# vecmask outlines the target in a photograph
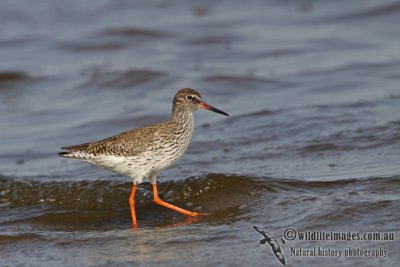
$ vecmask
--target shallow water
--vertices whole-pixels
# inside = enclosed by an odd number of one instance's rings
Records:
[[[259,226],[279,239],[284,238],[284,230],[291,227],[298,231],[377,232],[395,233],[394,241],[286,241],[281,247],[288,266],[396,266],[399,261],[400,194],[400,88],[400,34],[399,21],[400,3],[393,1],[252,1],[245,5],[240,1],[95,1],[37,1],[34,6],[28,1],[6,1],[0,2],[0,248],[0,266],[66,266],[126,266],[135,265],[212,266],[280,266],[269,246],[257,245],[262,236],[253,230],[252,225]],[[104,138],[122,131],[163,120],[169,117],[173,95],[181,87],[193,87],[200,91],[204,100],[232,115],[227,117],[204,111],[196,112],[196,129],[192,142],[184,156],[177,164],[159,175],[159,190],[162,198],[186,209],[211,212],[209,216],[192,219],[154,205],[150,184],[140,186],[136,198],[139,229],[132,232],[127,200],[131,186],[129,179],[80,162],[56,157],[60,147]],[[350,247],[366,249],[387,249],[387,257],[320,257],[291,255],[291,248],[319,247],[344,250]]]

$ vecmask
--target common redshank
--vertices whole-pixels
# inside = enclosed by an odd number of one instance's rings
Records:
[[[134,229],[138,226],[135,212],[134,201],[137,185],[146,179],[151,181],[154,194],[154,199],[155,203],[176,211],[188,216],[195,216],[204,215],[201,213],[188,211],[161,200],[158,196],[156,181],[157,173],[171,166],[183,155],[189,144],[194,130],[194,121],[193,112],[199,109],[204,109],[212,111],[228,116],[228,114],[204,102],[197,90],[186,88],[178,91],[174,97],[172,109],[172,114],[167,121],[160,123],[130,130],[102,140],[93,142],[70,146],[62,147],[67,152],[61,152],[57,154],[60,156],[85,161],[122,175],[128,176],[133,179],[133,184],[129,200],[130,209]]]

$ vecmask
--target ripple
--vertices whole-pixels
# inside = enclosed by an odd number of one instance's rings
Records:
[[[214,84],[219,84],[227,86],[239,87],[243,88],[243,86],[249,86],[264,85],[267,83],[271,83],[276,81],[272,80],[271,80],[263,78],[251,76],[235,75],[213,75],[207,77],[203,79],[206,83],[207,82]]]
[[[133,39],[142,38],[161,38],[168,37],[172,36],[172,34],[157,30],[151,29],[142,28],[130,27],[116,27],[114,28],[109,28],[102,30],[99,34],[99,35],[110,36],[115,36],[127,38],[135,38]]]
[[[391,4],[382,5],[370,8],[361,9],[354,12],[342,15],[335,16],[324,19],[321,21],[332,22],[330,21],[341,22],[345,22],[349,20],[354,20],[367,18],[370,19],[374,17],[391,15],[392,14],[396,14],[400,12],[400,4],[398,3],[389,3]]]
[[[303,148],[302,147],[302,151],[306,153],[309,152],[316,152],[328,150],[336,150],[338,148],[335,144],[327,143],[324,143],[320,144],[312,144],[307,146]]]
[[[29,79],[30,79],[30,77],[27,73],[18,71],[2,71],[4,72],[0,72],[0,85],[3,85],[16,82],[23,81]]]
[[[130,88],[154,81],[158,79],[166,76],[166,73],[158,71],[142,69],[142,70],[131,69],[126,71],[121,72],[117,71],[105,71],[101,70],[93,72],[90,78],[86,83],[82,85],[84,87],[91,86],[107,88]]]

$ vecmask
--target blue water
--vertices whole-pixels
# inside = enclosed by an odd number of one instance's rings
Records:
[[[200,2],[178,1],[23,1],[5,0],[0,2],[0,266],[66,266],[129,266],[133,265],[204,266],[280,265],[269,247],[257,246],[261,237],[251,226],[257,225],[281,239],[284,229],[290,226],[298,230],[356,232],[393,232],[399,236],[400,146],[400,27],[400,1],[204,1]],[[207,102],[231,114],[229,118],[205,111],[195,112],[196,128],[192,142],[184,156],[176,165],[160,174],[160,193],[163,198],[185,208],[210,211],[211,216],[193,220],[154,205],[150,186],[146,184],[139,189],[137,198],[139,230],[132,233],[127,199],[131,184],[129,179],[87,164],[57,157],[60,147],[102,139],[126,130],[168,119],[174,94],[182,87],[195,87]],[[308,242],[296,240],[281,245],[288,266],[398,266],[399,241]],[[322,246],[345,250],[349,245],[366,249],[385,248],[389,254],[381,258],[301,257],[290,255],[290,247]]]

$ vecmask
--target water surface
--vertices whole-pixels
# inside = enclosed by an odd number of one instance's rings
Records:
[[[301,231],[371,232],[394,232],[398,240],[400,222],[400,116],[400,52],[399,3],[394,1],[250,1],[244,5],[241,1],[95,1],[39,1],[33,5],[28,1],[6,1],[0,3],[0,246],[0,266],[66,266],[150,266],[154,265],[193,266],[280,266],[269,247],[256,246],[262,237],[251,228],[258,225],[280,239],[285,229],[291,227]],[[173,95],[182,87],[193,87],[200,91],[204,100],[230,114],[229,118],[205,111],[196,112],[196,129],[192,142],[183,158],[174,166],[159,175],[159,190],[163,199],[191,210],[211,212],[210,216],[191,219],[153,204],[150,184],[142,184],[136,198],[139,229],[132,232],[127,200],[132,186],[129,179],[80,162],[56,157],[60,147],[104,138],[122,131],[167,119],[170,113]],[[288,266],[398,266],[400,245],[398,241],[357,241],[352,242],[304,241],[286,241],[282,248]],[[388,257],[294,257],[289,250],[294,246],[306,248],[320,246],[343,250],[350,246],[365,249],[388,249]]]

